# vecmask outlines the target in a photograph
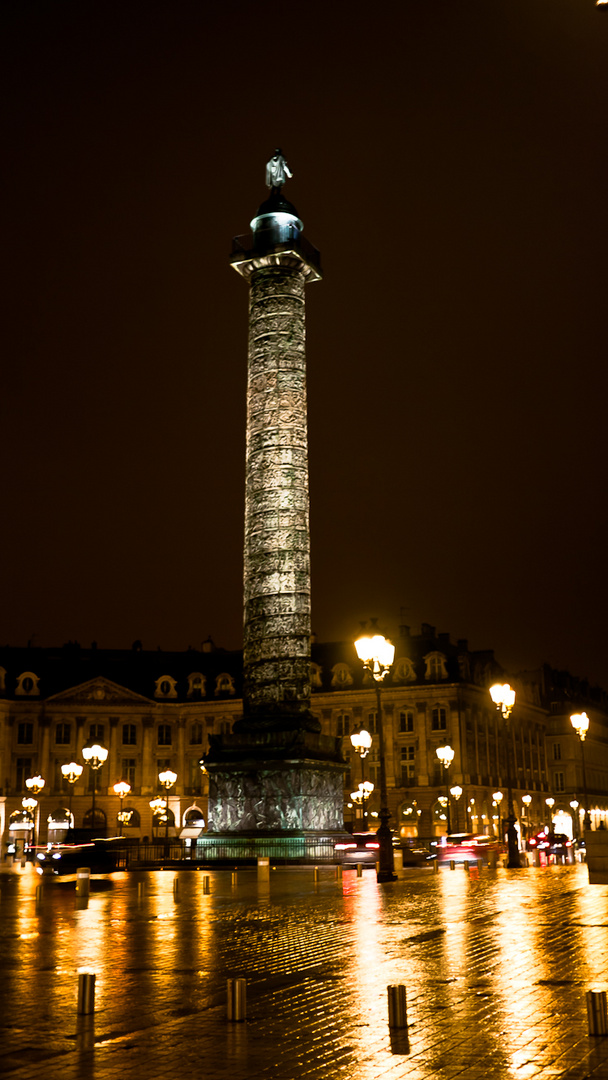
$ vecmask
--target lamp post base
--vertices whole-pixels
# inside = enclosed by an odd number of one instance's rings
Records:
[[[515,817],[509,817],[507,830],[508,850],[507,868],[513,869],[516,868],[521,868],[517,836],[517,832],[515,826]]]
[[[394,862],[392,842],[392,834],[388,822],[390,818],[390,812],[386,809],[381,809],[380,814],[381,823],[376,835],[380,844],[379,853],[379,863],[377,873],[377,882],[381,883],[391,881],[397,881],[397,876],[394,872]]]

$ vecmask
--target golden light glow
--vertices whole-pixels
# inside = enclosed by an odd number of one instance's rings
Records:
[[[83,772],[83,766],[78,763],[72,762],[71,763],[62,765],[61,770],[63,777],[69,781],[73,785]]]
[[[437,748],[436,753],[437,757],[442,764],[447,769],[451,763],[454,757],[454,751],[452,747],[448,745]]]
[[[158,774],[160,783],[168,789],[174,785],[177,779],[177,774],[171,770],[166,770]]]
[[[514,706],[516,694],[509,683],[503,684],[496,684],[491,687],[489,692],[493,701],[504,717],[508,718]]]
[[[124,781],[114,784],[113,789],[116,795],[123,799],[130,793],[131,789],[131,785]]]
[[[97,743],[89,747],[83,747],[82,754],[85,761],[88,764],[95,770],[99,769],[107,759],[108,755],[108,750],[100,744]]]
[[[571,715],[570,719],[573,727],[576,731],[582,743],[584,741],[589,727],[589,718],[585,712]]]
[[[371,637],[365,634],[354,642],[358,657],[377,681],[381,681],[387,673],[394,660],[395,649],[390,641],[380,634],[376,634]]]
[[[369,732],[363,729],[360,732],[351,734],[351,743],[356,752],[360,754],[361,757],[365,757],[372,745],[372,738]]]

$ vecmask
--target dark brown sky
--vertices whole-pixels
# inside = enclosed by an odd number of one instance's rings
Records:
[[[185,648],[209,635],[226,648],[240,646],[247,288],[228,265],[231,236],[244,232],[264,194],[264,161],[281,144],[295,175],[287,190],[324,262],[325,280],[307,291],[314,626],[320,639],[350,636],[366,616],[379,615],[388,630],[425,621],[495,652],[512,669],[548,661],[608,686],[606,544],[606,295],[608,16],[588,0],[410,0],[378,5],[310,0],[306,4],[59,1],[3,4],[0,17],[4,165],[2,169],[4,353],[0,424],[4,508],[0,642],[57,645],[70,638],[101,645]]]

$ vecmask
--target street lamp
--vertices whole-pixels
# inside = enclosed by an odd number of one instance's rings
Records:
[[[154,828],[156,825],[157,832],[158,834],[158,826],[159,820],[165,809],[165,800],[160,795],[151,800],[149,804],[153,814],[153,839],[154,837]]]
[[[507,868],[520,868],[520,862],[513,802],[510,757],[510,742],[507,724],[515,702],[516,693],[507,682],[506,684],[494,684],[490,689],[490,695],[502,717],[506,737],[506,753],[508,802],[507,831],[508,851]]]
[[[377,872],[377,882],[395,881],[392,837],[388,822],[391,816],[388,806],[381,697],[381,685],[387,675],[394,660],[394,646],[383,635],[376,633],[372,637],[364,635],[355,642],[357,654],[364,667],[373,677],[376,689],[378,726],[380,773],[380,826],[377,832],[379,844],[379,864]],[[375,619],[371,625],[374,628]]]
[[[591,826],[591,821],[589,812],[585,765],[584,744],[585,739],[589,726],[589,718],[585,712],[571,715],[570,719],[573,727],[579,736],[581,747],[582,770],[583,778],[584,800],[584,807],[583,830],[590,830]]]
[[[118,815],[119,827],[119,836],[122,836],[122,828],[124,820],[130,820],[130,813],[126,819],[123,813],[123,803],[124,799],[131,791],[131,785],[123,780],[113,785],[114,793],[120,797],[120,810]]]
[[[526,839],[528,839],[530,832],[530,827],[531,823],[530,818],[530,812],[529,808],[532,801],[532,795],[527,794],[522,797],[522,802],[525,806],[526,810],[526,820],[527,822]]]
[[[69,794],[69,829],[72,829],[72,804],[73,786],[83,773],[83,766],[78,763],[71,762],[61,766],[61,770],[63,777],[70,783]]]
[[[361,777],[362,783],[365,783],[365,769],[364,760],[370,750],[372,742],[372,737],[368,731],[362,729],[360,732],[351,734],[350,738],[353,748],[359,755],[361,759]]]
[[[96,782],[97,772],[105,762],[108,756],[108,750],[100,744],[95,742],[92,746],[83,746],[82,753],[85,762],[93,771],[92,815],[92,826],[95,830],[95,808]]]
[[[555,804],[555,799],[551,797],[545,798],[545,803],[549,809],[550,817],[550,831],[553,832],[553,828],[554,824],[553,821],[553,816],[552,811]]]
[[[451,746],[446,745],[436,749],[436,756],[444,767],[446,774],[446,828],[448,836],[451,832],[450,813],[449,792],[447,771],[454,757],[454,751]]]
[[[362,808],[362,823],[363,831],[366,831],[366,824],[365,820],[366,816],[365,806],[374,788],[374,784],[369,781],[363,781],[358,786],[358,790],[351,793],[351,798],[356,805]]]
[[[158,778],[160,783],[164,786],[166,793],[165,828],[165,840],[168,840],[169,805],[169,790],[175,783],[177,779],[177,774],[171,770],[167,769],[159,774]]]
[[[503,798],[503,791],[498,791],[493,793],[493,797],[494,803],[497,806],[499,819],[499,824],[498,833],[502,843],[504,839],[502,829],[502,823],[500,806]]]
[[[24,797],[22,800],[22,806],[26,812],[31,823],[32,833],[32,840],[28,847],[33,847],[34,845],[36,828],[35,824],[36,816],[36,809],[38,805],[38,801],[34,798],[30,797]]]
[[[580,821],[579,823],[578,812],[579,802],[575,800],[570,801],[570,806],[574,812],[574,835],[573,839],[578,839],[580,828],[579,830]]]
[[[36,776],[25,780],[25,786],[32,795],[37,796],[41,792],[45,785],[45,779],[38,775]],[[34,820],[33,840],[32,845],[35,849],[36,845],[39,811],[37,811]],[[36,807],[38,807],[38,803],[36,800]]]
[[[455,809],[455,831],[458,832],[458,801],[462,794],[462,789],[459,785],[455,785],[450,789],[450,793],[455,801],[456,804]]]

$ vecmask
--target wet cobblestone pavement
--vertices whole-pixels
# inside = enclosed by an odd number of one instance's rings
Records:
[[[608,886],[589,886],[585,865],[515,871],[407,870],[395,884],[378,886],[373,872],[346,871],[340,883],[333,867],[322,868],[315,884],[312,868],[273,870],[269,883],[258,882],[255,870],[240,870],[235,884],[229,871],[164,871],[114,875],[106,881],[94,881],[88,902],[75,896],[74,880],[45,883],[41,903],[35,902],[38,879],[31,869],[0,875],[0,954],[3,1004],[0,1010],[0,1074],[14,1080],[73,1080],[221,1078],[397,1080],[554,1078],[608,1080],[608,1039],[588,1035],[585,991],[608,987]],[[408,1036],[388,1032],[387,985],[407,986]],[[226,978],[247,979],[247,1021],[230,1024],[226,1018]],[[76,1017],[78,970],[96,971],[95,1014]],[[210,893],[202,886],[208,873]]]

